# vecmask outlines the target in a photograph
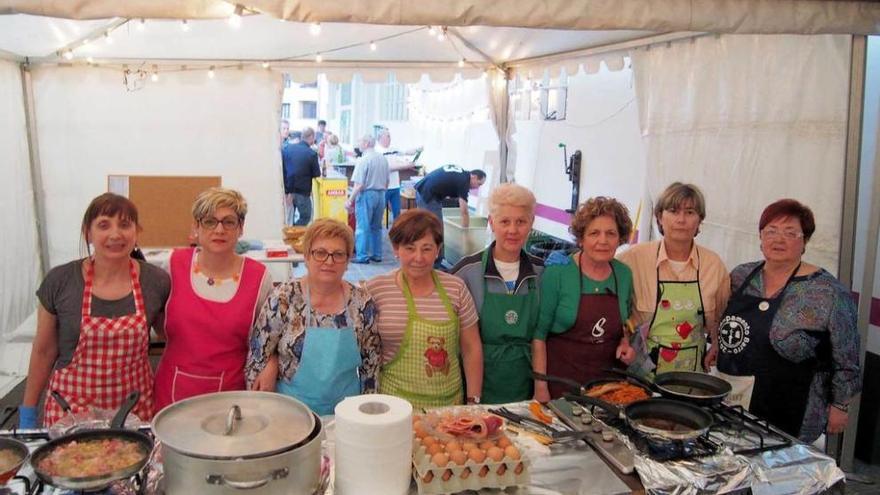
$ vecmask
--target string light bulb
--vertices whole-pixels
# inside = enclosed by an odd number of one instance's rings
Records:
[[[86,58],[87,63],[92,64],[94,63],[94,61],[93,57],[90,56]]]
[[[376,51],[377,49],[377,45],[375,42],[371,41],[369,46],[371,51]]]
[[[428,33],[430,36],[434,36],[436,33],[435,27],[433,26],[428,26]]]
[[[106,31],[104,35],[105,43],[109,45],[112,45],[114,41],[110,31]]]
[[[465,66],[465,62],[466,62],[464,58],[461,58],[458,62],[458,67],[462,68]]]
[[[145,31],[145,24],[146,20],[143,18],[141,18],[139,22],[138,22],[136,26],[138,31],[142,31],[141,32]]]
[[[240,5],[236,5],[234,10],[228,19],[229,25],[234,28],[240,28],[242,20],[241,18],[243,13],[243,7]]]
[[[315,60],[317,63],[321,63],[323,60],[323,58],[321,54],[319,53],[317,54],[316,55]]]
[[[158,82],[159,78],[157,65],[153,65],[152,68],[151,81],[154,82]]]
[[[261,65],[262,65],[262,68],[267,69],[270,67],[270,63],[267,61],[263,61]]]
[[[85,47],[90,45],[91,41],[88,37],[81,42],[81,44],[84,48]]]
[[[437,40],[441,42],[445,41],[447,35],[446,31],[446,27],[441,27],[437,35]]]
[[[72,50],[65,50],[62,55],[64,59],[68,60],[72,60],[73,58],[73,54]]]
[[[208,78],[213,79],[215,76],[215,66],[211,65],[213,66],[210,66],[207,76]]]
[[[183,19],[182,21],[181,19],[181,30],[184,32],[188,32],[190,29],[190,27],[187,19]]]
[[[309,31],[312,36],[316,36],[320,35],[322,28],[321,29],[321,24],[319,22],[315,22],[310,24]]]

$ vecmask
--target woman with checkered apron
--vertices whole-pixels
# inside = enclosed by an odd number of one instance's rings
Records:
[[[20,427],[32,428],[37,426],[36,406],[44,390],[56,391],[70,403],[74,414],[96,409],[116,410],[130,391],[140,391],[140,398],[133,413],[146,422],[154,413],[152,396],[153,378],[148,358],[149,332],[153,323],[159,319],[169,290],[168,276],[160,269],[132,259],[130,255],[135,246],[139,228],[137,211],[133,203],[121,196],[108,193],[95,198],[86,210],[82,226],[82,234],[89,248],[90,256],[55,268],[46,276],[37,294],[40,301],[37,328],[23,403],[20,409]],[[49,399],[44,402],[43,426],[50,426],[65,414],[54,400]]]

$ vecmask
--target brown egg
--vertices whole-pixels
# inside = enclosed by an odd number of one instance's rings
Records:
[[[450,458],[455,464],[459,465],[463,465],[468,460],[468,456],[463,450],[458,450],[450,453]]]
[[[445,446],[447,451],[448,452],[452,453],[453,452],[462,450],[461,444],[456,440],[452,440],[448,441]]]
[[[427,454],[433,456],[439,453],[444,452],[444,446],[440,444],[436,443],[427,447]]]
[[[469,468],[464,468],[466,469],[463,469],[460,475],[461,480],[462,479],[466,479],[470,476],[471,472]]]
[[[514,471],[515,474],[521,474],[524,469],[524,464],[522,463],[518,463],[515,468]]]
[[[422,438],[422,442],[426,447],[430,447],[430,446],[435,444],[439,442],[438,441],[435,437],[428,435],[427,435]]]
[[[469,459],[479,464],[485,461],[486,457],[486,453],[478,448],[474,448],[469,451],[468,456]]]
[[[440,467],[444,467],[448,464],[449,460],[449,455],[443,452],[432,455],[431,462],[435,465]]]
[[[512,444],[511,440],[507,437],[507,436],[503,435],[496,440],[497,447],[504,449]]]
[[[487,466],[483,466],[479,472],[478,474],[480,477],[484,477],[488,474],[489,470],[489,467]]]
[[[502,464],[497,468],[496,473],[499,475],[503,475],[506,471],[506,465],[504,464]]]
[[[522,457],[519,451],[514,445],[509,445],[504,449],[504,453],[506,457],[512,460],[518,460]]]
[[[433,479],[434,476],[432,471],[428,471],[422,478],[423,483],[430,483]]]
[[[443,473],[442,477],[443,481],[447,481],[453,476],[453,472],[449,469],[448,469]]]
[[[481,442],[479,446],[482,450],[486,450],[487,451],[491,448],[496,446],[495,442],[491,440],[486,440],[482,442]]]
[[[486,453],[487,457],[493,461],[498,462],[502,461],[504,455],[504,451],[497,447],[490,447]]]
[[[469,452],[474,449],[478,449],[478,444],[474,442],[465,442],[461,443],[462,450]]]

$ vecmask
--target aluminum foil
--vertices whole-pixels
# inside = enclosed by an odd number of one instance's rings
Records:
[[[765,452],[748,457],[734,454],[727,448],[717,455],[695,459],[676,461],[658,462],[640,454],[635,454],[635,468],[647,492],[659,495],[698,495],[714,493],[727,493],[749,488],[754,495],[786,495],[791,494],[804,495],[821,493],[843,479],[845,475],[831,458],[805,445],[796,444],[789,447]]]

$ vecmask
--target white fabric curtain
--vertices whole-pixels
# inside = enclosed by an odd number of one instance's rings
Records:
[[[140,175],[221,176],[223,186],[240,190],[250,205],[243,235],[255,239],[277,239],[283,224],[282,176],[277,131],[281,100],[281,76],[266,70],[220,70],[212,80],[203,72],[162,73],[159,82],[146,81],[140,90],[130,91],[124,86],[121,71],[86,67],[46,67],[36,69],[33,76],[50,252],[50,264],[54,266],[81,256],[84,252],[80,242],[80,225],[83,212],[92,198],[106,191],[108,174]]]
[[[729,267],[760,258],[757,222],[764,207],[779,198],[795,198],[811,207],[816,217],[817,230],[807,247],[805,259],[835,273],[837,269],[845,150],[851,37],[846,35],[792,36],[715,35],[632,52],[641,127],[647,152],[649,197],[654,198],[672,181],[693,182],[702,189],[707,200],[707,218],[696,241],[718,251]]]
[[[0,200],[0,229],[3,233],[3,255],[0,259],[0,308],[0,356],[4,356],[0,364],[0,372],[12,372],[16,369],[7,369],[8,360],[4,351],[9,336],[35,309],[35,292],[39,279],[39,246],[37,240],[32,181],[30,174],[28,142],[20,68],[17,63],[0,61],[0,157]]]

